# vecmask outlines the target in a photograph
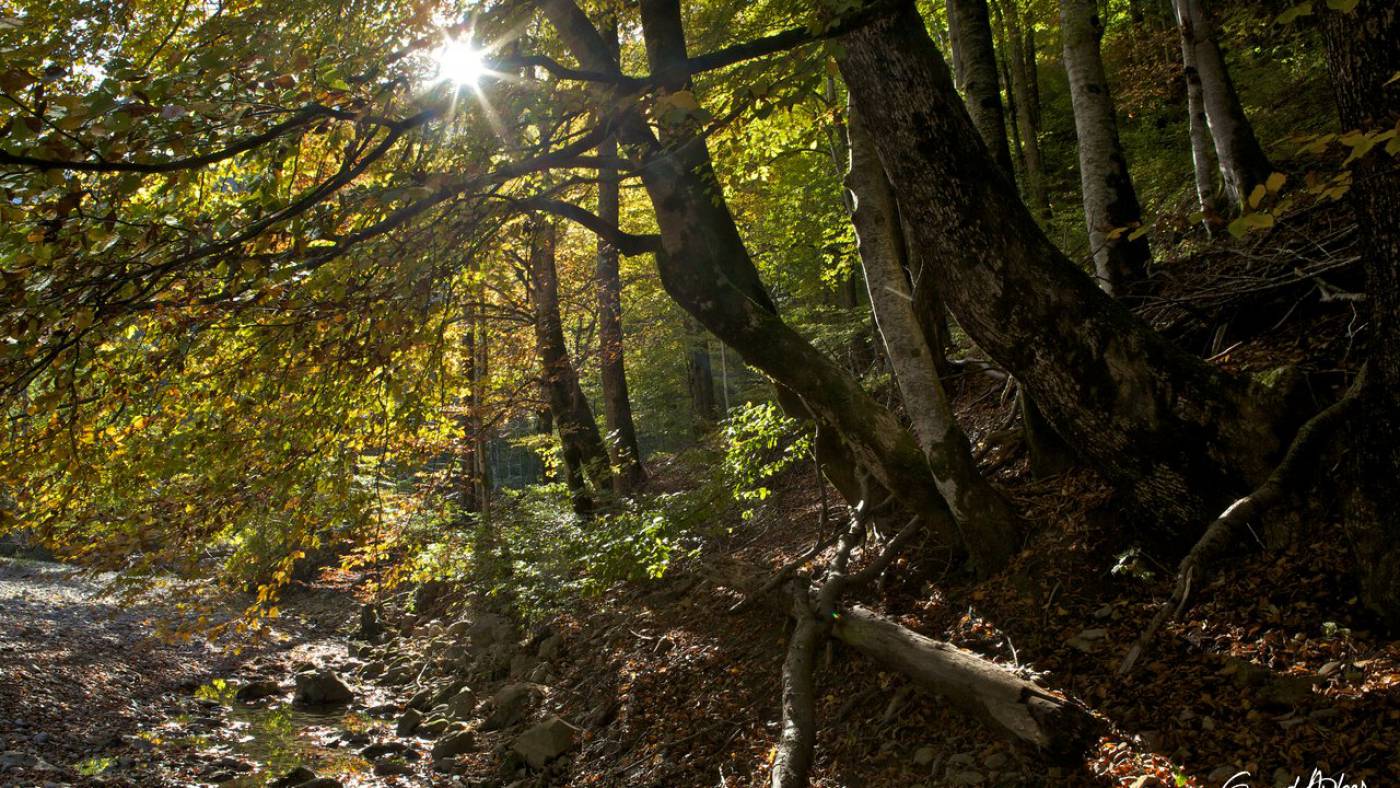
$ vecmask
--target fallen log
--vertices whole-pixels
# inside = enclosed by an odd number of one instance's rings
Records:
[[[842,606],[834,611],[831,635],[884,667],[906,675],[919,686],[947,699],[951,705],[978,718],[1003,735],[1035,747],[1055,762],[1076,761],[1096,741],[1102,725],[1084,706],[1022,677],[979,655],[917,633],[861,606]],[[711,582],[741,592],[764,586],[764,574],[758,568],[737,559],[719,559],[702,567],[702,572]],[[791,615],[793,594],[787,585],[765,595],[761,602],[770,609]]]
[[[1086,748],[1096,740],[1101,724],[1081,705],[1018,676],[998,664],[948,643],[930,639],[858,605],[839,610],[831,634],[869,657],[910,677],[916,684],[946,698],[951,705],[972,714],[1012,738],[1031,744],[1055,759],[1075,759],[1083,755]]]

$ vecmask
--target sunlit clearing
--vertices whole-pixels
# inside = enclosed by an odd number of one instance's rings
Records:
[[[483,58],[483,52],[465,40],[450,40],[433,55],[437,65],[439,78],[459,85],[476,85],[481,77],[487,72]]]

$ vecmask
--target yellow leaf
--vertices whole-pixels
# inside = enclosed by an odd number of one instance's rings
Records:
[[[1268,193],[1264,185],[1260,184],[1255,186],[1249,196],[1247,201],[1250,208],[1257,208]]]
[[[1286,182],[1288,176],[1280,172],[1274,172],[1268,178],[1265,185],[1268,192],[1273,193],[1279,192]]]

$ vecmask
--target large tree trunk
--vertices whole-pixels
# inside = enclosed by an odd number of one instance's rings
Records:
[[[1361,411],[1346,452],[1355,488],[1349,496],[1345,526],[1360,563],[1363,601],[1393,628],[1400,628],[1400,530],[1395,527],[1400,506],[1400,373],[1400,166],[1380,147],[1355,163],[1353,183],[1348,198],[1356,213],[1363,242],[1371,320],[1369,371],[1361,393]],[[1343,129],[1377,133],[1400,126],[1400,83],[1393,79],[1400,70],[1400,7],[1390,0],[1362,0],[1350,14],[1323,10],[1328,64],[1332,75]]]
[[[913,436],[900,426],[895,416],[866,393],[853,375],[833,362],[780,319],[737,230],[714,173],[704,139],[686,124],[663,124],[659,143],[640,116],[630,111],[619,121],[623,141],[646,151],[650,157],[640,173],[656,212],[664,253],[657,256],[663,286],[673,298],[748,362],[769,375],[802,404],[823,430],[833,430],[855,462],[923,518],[938,539],[966,549],[981,572],[988,572],[1004,564],[1016,546],[982,533],[975,523],[956,525],[938,492],[929,465]],[[669,75],[663,93],[687,89],[686,49],[676,0],[644,0],[641,5],[644,32],[653,73]],[[572,0],[537,0],[560,35],[585,68],[615,73],[617,68],[602,46],[596,31]]]
[[[609,458],[592,411],[580,385],[577,372],[568,354],[560,316],[558,286],[555,258],[556,230],[552,220],[537,217],[532,220],[530,266],[537,347],[543,369],[543,381],[554,423],[560,438],[568,485],[578,514],[588,514],[593,506],[584,480],[591,482],[595,493],[605,494],[613,488]]]
[[[599,236],[596,263],[600,352],[601,384],[610,453],[616,472],[615,481],[619,494],[629,494],[644,482],[645,475],[632,414],[625,371],[619,257],[618,247]],[[598,216],[606,225],[619,225],[620,197],[620,181],[616,171],[605,169],[600,172],[598,187]],[[610,136],[598,149],[602,158],[615,158],[618,148],[616,139]],[[617,52],[617,23],[610,17],[603,38]]]
[[[870,129],[901,206],[951,312],[976,343],[1022,383],[1057,432],[1088,462],[1102,471],[1156,515],[1169,522],[1195,523],[1222,498],[1267,475],[1268,461],[1278,450],[1276,396],[1223,374],[1170,344],[1096,286],[1047,239],[1016,195],[1014,186],[989,158],[954,91],[948,71],[911,4],[903,4],[884,17],[842,37],[845,55],[839,62],[854,101]]]
[[[852,219],[857,231],[859,250],[875,318],[894,371],[901,397],[919,443],[927,457],[940,493],[959,523],[969,524],[997,539],[1014,544],[1021,526],[1007,502],[976,468],[967,438],[958,424],[942,384],[935,360],[943,348],[931,348],[918,318],[908,275],[908,256],[897,205],[885,173],[857,110],[852,106],[847,125],[850,155],[847,185],[851,193]]]
[[[997,64],[989,18],[987,0],[946,0],[952,39],[960,49],[958,56],[963,77],[958,81],[966,97],[966,103],[974,123],[991,153],[993,159],[1008,173],[1013,172],[1006,132],[1005,118],[1001,101]]]
[[[1038,90],[1033,83],[1035,78],[1033,53],[1028,59],[1025,49],[1026,38],[1022,30],[1021,13],[1018,0],[999,0],[1004,3],[1003,18],[1006,26],[1005,37],[1010,44],[1011,86],[1024,166],[1024,189],[1027,203],[1036,217],[1042,221],[1050,219],[1050,210],[1041,155],[1039,147]]]
[[[1200,79],[1205,112],[1227,194],[1233,206],[1241,208],[1254,186],[1265,181],[1272,171],[1272,166],[1261,146],[1243,109],[1220,48],[1204,0],[1175,0],[1175,8],[1183,42],[1183,49],[1191,49],[1195,67]]]
[[[1098,13],[1098,0],[1060,0],[1064,61],[1071,91],[1080,167],[1082,195],[1090,247],[1099,284],[1108,293],[1121,296],[1130,292],[1143,282],[1150,257],[1146,236],[1133,237],[1133,231],[1141,222],[1141,212],[1118,133],[1116,113],[1099,48],[1103,29]]]

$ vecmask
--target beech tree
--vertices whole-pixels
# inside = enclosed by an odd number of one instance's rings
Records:
[[[1141,211],[1118,133],[1116,112],[1100,52],[1100,41],[1103,31],[1096,0],[1061,0],[1061,34],[1073,103],[1082,194],[1091,252],[1099,285],[1110,294],[1125,295],[1145,278],[1150,255],[1144,232],[1140,231]]]

